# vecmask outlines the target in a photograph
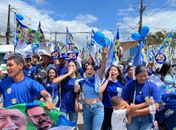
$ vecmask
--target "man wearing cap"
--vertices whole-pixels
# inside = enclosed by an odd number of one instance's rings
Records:
[[[34,101],[36,96],[37,97],[43,96],[46,101],[46,106],[48,109],[52,109],[54,106],[53,102],[52,104],[52,99],[48,92],[44,89],[44,87],[37,82],[28,77],[25,76],[23,71],[24,67],[24,60],[21,56],[14,54],[7,59],[7,68],[8,76],[10,76],[6,78],[1,82],[0,83],[0,94],[2,94],[3,95],[4,103],[3,102],[4,107],[12,106],[12,105],[24,103],[29,103]]]

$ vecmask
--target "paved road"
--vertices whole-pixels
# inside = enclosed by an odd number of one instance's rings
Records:
[[[79,130],[83,130],[83,119],[82,112],[79,112],[78,117],[78,128]]]

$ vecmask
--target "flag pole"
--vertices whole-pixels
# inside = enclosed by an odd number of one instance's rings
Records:
[[[14,12],[14,51],[15,53],[15,49],[17,45],[16,38],[16,12]]]

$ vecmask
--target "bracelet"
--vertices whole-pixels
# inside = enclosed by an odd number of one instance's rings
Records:
[[[52,102],[52,98],[48,98],[48,99],[45,100],[51,102]]]

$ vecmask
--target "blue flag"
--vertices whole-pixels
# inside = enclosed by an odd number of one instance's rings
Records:
[[[39,20],[38,31],[42,34],[43,34],[43,30],[41,28],[41,22]]]
[[[66,28],[66,42],[69,46],[70,45],[74,44],[73,40],[73,36],[72,35],[69,31],[67,27]]]
[[[146,62],[145,59],[146,61],[145,56],[144,52],[145,54],[144,49],[144,43],[141,39],[141,43],[138,45],[138,49],[133,59],[133,66],[144,65],[145,65]]]
[[[150,61],[154,59],[155,57],[155,50],[152,48],[149,52],[147,56],[147,60]]]
[[[91,37],[90,45],[93,46],[95,45],[94,36],[95,33],[93,29],[92,28]]]

